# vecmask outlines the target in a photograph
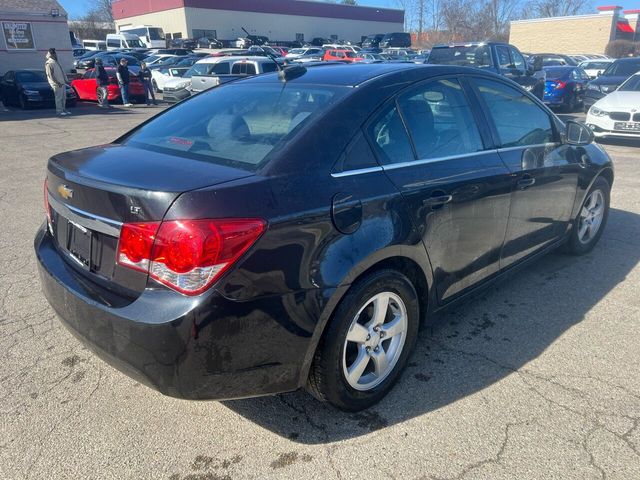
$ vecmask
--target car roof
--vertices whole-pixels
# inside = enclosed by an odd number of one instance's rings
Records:
[[[288,81],[299,83],[332,85],[350,87],[355,87],[375,78],[397,74],[410,71],[416,72],[417,80],[424,79],[437,75],[448,74],[462,74],[467,73],[484,74],[479,69],[464,67],[407,63],[381,63],[377,64],[365,63],[346,64],[337,62],[311,66],[302,65],[306,70],[303,75]],[[242,82],[269,82],[280,81],[277,73],[259,75],[242,80]]]
[[[628,63],[633,63],[640,62],[640,57],[630,57],[626,58],[620,58],[615,60],[615,62],[625,63],[630,62]]]

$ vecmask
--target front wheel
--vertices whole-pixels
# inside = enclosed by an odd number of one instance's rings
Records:
[[[156,80],[152,80],[152,86],[154,93],[159,93],[158,85],[157,84]]]
[[[586,196],[582,206],[575,220],[566,248],[568,253],[576,255],[582,255],[587,253],[593,249],[600,238],[602,234],[608,218],[610,203],[610,192],[611,188],[607,180],[602,177],[598,177],[589,191]]]
[[[381,270],[371,274],[357,282],[339,305],[316,352],[308,381],[308,390],[319,400],[328,402],[341,410],[356,411],[368,408],[381,400],[390,390],[399,377],[415,344],[419,323],[419,304],[415,288],[407,277],[395,270]]]

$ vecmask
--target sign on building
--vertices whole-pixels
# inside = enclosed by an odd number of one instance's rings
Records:
[[[4,36],[8,51],[9,50],[31,50],[35,49],[35,45],[33,37],[32,25],[28,22],[2,22]]]

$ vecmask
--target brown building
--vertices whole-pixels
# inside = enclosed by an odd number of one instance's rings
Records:
[[[606,46],[610,41],[619,39],[640,40],[637,10],[624,11],[618,6],[604,6],[598,8],[598,13],[594,14],[521,20],[511,22],[509,42],[525,53],[561,53],[565,54],[604,53]]]
[[[72,68],[73,58],[66,13],[56,0],[0,0],[0,25],[2,29],[0,36],[0,75],[8,70],[36,68],[44,69],[45,55],[49,48],[56,48],[60,62],[63,68],[67,70]]]

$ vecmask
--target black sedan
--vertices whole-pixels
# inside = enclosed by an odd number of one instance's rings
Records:
[[[5,105],[10,106],[17,106],[23,109],[27,109],[35,107],[52,107],[55,105],[54,92],[47,80],[46,73],[42,70],[12,70],[7,72],[0,79],[0,98]],[[72,88],[68,85],[65,85],[67,98],[66,107],[75,107],[77,102],[77,98]]]
[[[573,255],[592,251],[605,228],[614,173],[611,161],[583,124],[561,121],[537,99],[504,77],[470,68],[405,64],[295,66],[211,89],[174,106],[109,144],[54,156],[49,160],[45,186],[46,221],[34,239],[43,291],[64,324],[103,359],[142,382],[166,394],[187,399],[226,399],[306,389],[318,398],[346,410],[363,410],[381,399],[398,379],[413,349],[421,322],[533,259],[561,246]]]

